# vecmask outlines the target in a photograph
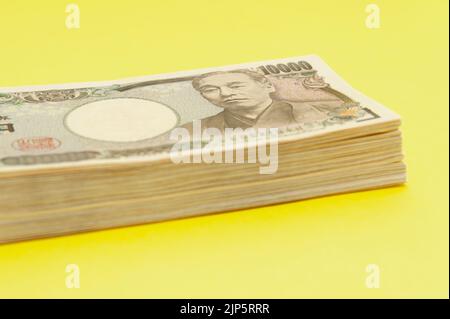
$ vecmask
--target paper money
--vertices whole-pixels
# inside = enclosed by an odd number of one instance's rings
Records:
[[[384,107],[355,91],[336,75],[325,63],[315,56],[308,56],[247,64],[110,82],[15,88],[0,88],[0,170],[16,170],[38,165],[80,165],[94,161],[111,162],[118,160],[137,160],[162,153],[161,146],[171,142],[167,137],[168,132],[178,126],[190,128],[193,120],[200,120],[203,128],[216,127],[222,130],[226,127],[276,127],[280,129],[280,138],[301,138],[348,128],[395,120],[399,117]]]
[[[401,145],[400,117],[388,109],[353,89],[316,56],[299,57],[106,82],[11,88],[0,88],[0,239],[0,243],[178,218],[400,184],[405,182],[406,174]]]

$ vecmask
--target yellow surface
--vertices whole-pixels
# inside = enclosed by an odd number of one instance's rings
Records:
[[[285,1],[281,0],[237,1],[112,1],[74,0],[81,8],[81,29],[68,31],[65,26],[67,1],[2,1],[0,13],[1,46],[0,51],[0,86],[11,86],[105,80],[317,53],[352,85],[402,115],[406,160],[409,170],[408,186],[323,198],[211,216],[0,246],[0,297],[272,297],[297,298],[306,297],[449,297],[448,149],[448,0],[399,1],[372,1],[380,6],[381,28],[369,30],[365,25],[367,1]],[[81,286],[78,290],[65,287],[65,266],[74,263],[80,266]],[[367,264],[377,264],[380,268],[381,287],[369,290],[365,284]]]

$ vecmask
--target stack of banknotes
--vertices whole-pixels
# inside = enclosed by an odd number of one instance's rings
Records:
[[[405,183],[406,176],[402,153],[399,116],[353,89],[317,56],[299,57],[106,82],[11,88],[0,88],[0,243],[158,221],[233,210],[340,193],[371,189]]]

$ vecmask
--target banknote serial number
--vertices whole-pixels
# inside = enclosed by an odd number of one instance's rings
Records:
[[[230,316],[241,315],[247,314],[248,315],[253,314],[257,314],[261,315],[266,314],[270,314],[269,304],[259,303],[228,303],[221,305],[196,305],[188,303],[180,307],[180,314],[187,315],[205,315],[208,317],[212,317],[216,314],[222,314]]]

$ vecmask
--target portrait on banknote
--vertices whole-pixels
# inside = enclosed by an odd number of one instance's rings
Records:
[[[227,128],[240,128],[259,127],[272,128],[295,127],[300,130],[316,126],[324,126],[334,120],[338,119],[342,121],[355,119],[365,114],[360,105],[344,95],[334,90],[316,74],[305,76],[299,73],[288,76],[273,76],[269,77],[253,70],[242,69],[229,71],[219,71],[202,74],[192,79],[192,85],[201,95],[206,100],[222,109],[218,114],[201,119],[202,128],[214,127],[223,130]],[[190,128],[191,124],[189,123],[183,127]]]

